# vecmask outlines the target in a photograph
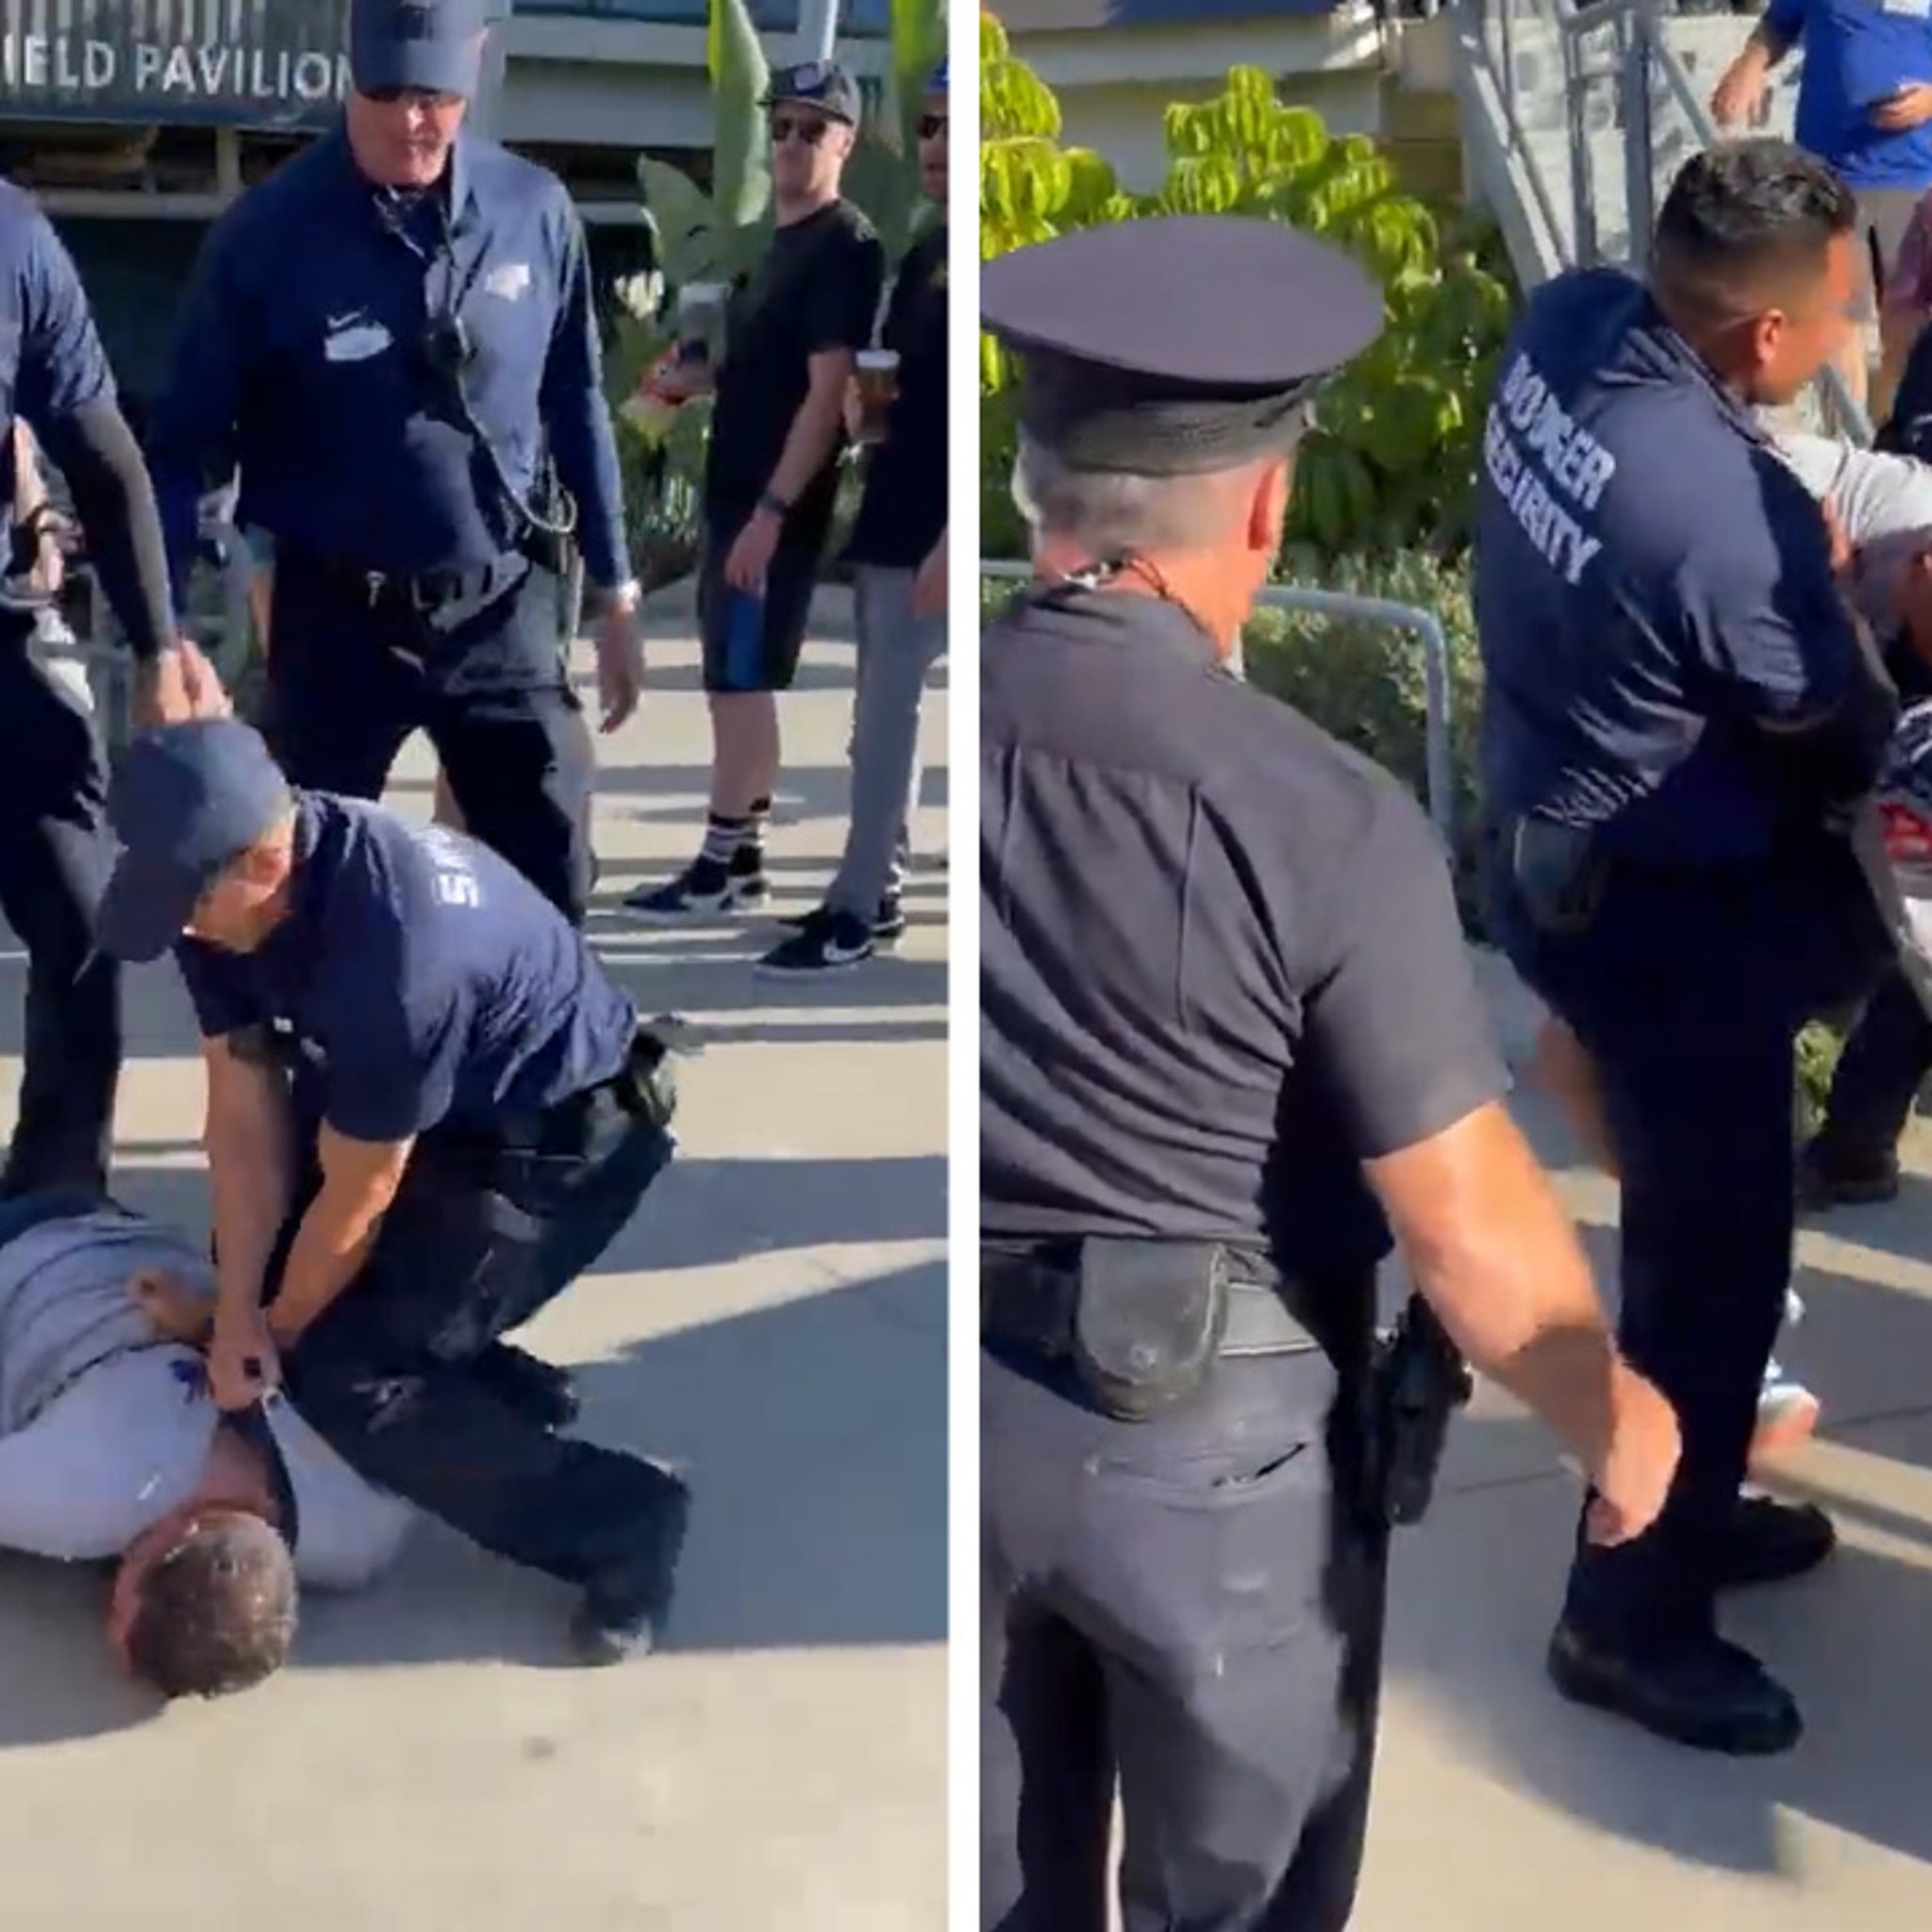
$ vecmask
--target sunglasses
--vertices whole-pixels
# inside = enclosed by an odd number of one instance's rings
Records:
[[[406,87],[383,87],[358,91],[364,98],[379,105],[391,106],[407,102],[428,108],[448,108],[458,104],[464,97],[460,95]]]
[[[780,115],[773,118],[771,125],[771,135],[774,143],[781,144],[793,138],[810,147],[820,146],[831,124],[822,120],[798,119]]]
[[[949,116],[937,114],[924,114],[919,120],[917,127],[918,137],[922,140],[929,140],[945,134],[949,125]]]

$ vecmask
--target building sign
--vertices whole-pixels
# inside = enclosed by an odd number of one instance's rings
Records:
[[[349,90],[346,49],[348,0],[0,0],[0,117],[168,125],[217,125],[257,128],[307,128],[327,124]]]

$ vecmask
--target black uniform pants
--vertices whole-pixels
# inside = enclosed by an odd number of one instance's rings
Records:
[[[431,1133],[419,1143],[363,1273],[302,1338],[284,1365],[290,1394],[306,1420],[363,1476],[435,1515],[490,1551],[572,1583],[582,1583],[644,1546],[667,1487],[664,1474],[636,1457],[554,1435],[502,1398],[474,1372],[476,1359],[503,1335],[528,1321],[603,1254],[672,1155],[668,1133],[629,1114],[603,1089],[562,1111],[541,1152],[491,1152],[451,1143]]]
[[[418,728],[430,738],[470,832],[511,862],[575,924],[582,924],[591,891],[590,804],[594,774],[583,745],[579,701],[570,684],[560,633],[557,580],[533,567],[512,585],[460,614],[419,612],[396,591],[372,596],[358,579],[298,554],[281,550],[276,558],[269,654],[267,735],[283,768],[296,785],[367,799],[380,796],[401,744]]]
[[[1894,970],[1882,980],[1848,1038],[1834,1075],[1825,1120],[1817,1138],[1816,1150],[1826,1169],[1865,1170],[1892,1158],[1923,1082],[1932,1070],[1932,1019],[1903,970]]]
[[[1667,1653],[1707,1638],[1715,1624],[1714,1557],[1743,1480],[1764,1369],[1775,1338],[1790,1276],[1794,1230],[1794,1041],[1806,1018],[1854,1003],[1893,957],[1866,885],[1843,848],[1824,846],[1780,862],[1702,871],[1618,867],[1587,932],[1563,938],[1532,932],[1504,881],[1497,896],[1500,930],[1518,969],[1580,1039],[1596,1065],[1621,1172],[1621,1347],[1677,1409],[1684,1447],[1667,1506],[1649,1533],[1612,1550],[1588,1545],[1580,1526],[1565,1616],[1604,1647],[1633,1655]]]
[[[18,1194],[49,1188],[104,1191],[110,1156],[114,1102],[123,1060],[118,966],[93,950],[95,918],[116,849],[105,817],[106,774],[102,744],[90,710],[37,662],[18,618],[0,619],[0,908],[28,956],[19,1116],[0,1191]]]
[[[1123,1932],[1338,1932],[1349,1920],[1360,1870],[1374,1740],[1386,1581],[1386,1531],[1367,1527],[1336,1472],[1354,1457],[1354,1407],[1321,1354],[1221,1360],[1202,1393],[1178,1410],[1141,1425],[1114,1422],[1093,1408],[1065,1374],[989,1349],[982,1350],[982,1926],[989,1932],[1107,1932],[1106,1865],[1115,1786],[1124,1815]]]

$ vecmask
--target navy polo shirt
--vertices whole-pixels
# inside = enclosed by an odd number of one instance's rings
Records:
[[[1486,681],[1480,758],[1491,809],[1595,828],[1607,848],[1655,862],[1722,865],[1766,858],[1797,803],[1780,796],[1776,768],[1763,754],[1761,726],[1830,709],[1870,675],[1834,578],[1820,506],[1657,309],[1642,284],[1619,269],[1567,273],[1535,292],[1506,348],[1483,435],[1475,535],[1474,604]]]
[[[211,1039],[258,1024],[285,1023],[320,1070],[323,1118],[343,1135],[367,1141],[400,1141],[441,1124],[478,1131],[554,1105],[616,1075],[625,1063],[638,1024],[632,1003],[607,976],[585,941],[508,863],[476,841],[441,827],[414,828],[381,807],[323,793],[297,792],[296,869],[290,914],[257,952],[240,955],[186,938],[175,948],[204,1034]]]
[[[628,575],[615,436],[603,391],[591,277],[582,227],[562,184],[551,174],[486,142],[459,136],[446,182],[402,212],[360,174],[340,125],[244,196],[209,231],[183,308],[170,379],[152,414],[150,447],[178,596],[194,544],[194,507],[208,470],[241,464],[240,520],[295,548],[361,570],[415,573],[489,564],[512,549],[521,528],[488,456],[420,351],[427,323],[454,308],[476,346],[462,392],[517,495],[526,501],[546,442],[579,507],[579,538],[591,581],[610,585]]]
[[[1899,133],[1881,130],[1870,120],[1873,107],[1910,82],[1932,83],[1932,0],[1770,0],[1761,25],[1803,53],[1794,133],[1799,144],[1830,163],[1852,188],[1932,188],[1932,122]]]
[[[44,441],[50,425],[113,395],[116,387],[77,271],[48,220],[27,195],[9,183],[0,182],[0,500],[11,500],[15,484],[11,427],[15,418],[24,419]]]

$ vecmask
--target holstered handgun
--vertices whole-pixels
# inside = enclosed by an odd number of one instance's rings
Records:
[[[636,1035],[622,1091],[626,1108],[637,1117],[660,1129],[668,1129],[677,1109],[677,1092],[673,1061],[679,1056],[696,1056],[703,1046],[690,1024],[676,1015],[664,1015],[641,1025]]]
[[[1429,1507],[1451,1419],[1473,1396],[1474,1379],[1465,1360],[1423,1298],[1412,1295],[1393,1328],[1378,1340],[1371,1380],[1373,1482],[1371,1491],[1383,1521],[1392,1527],[1420,1523]]]

